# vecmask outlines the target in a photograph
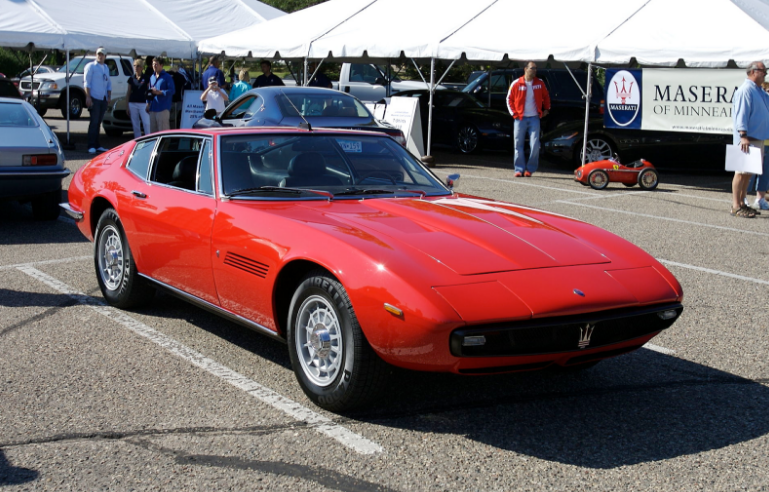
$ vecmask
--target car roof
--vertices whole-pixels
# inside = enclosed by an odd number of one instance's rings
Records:
[[[24,102],[23,99],[19,98],[1,97],[0,98],[0,102],[5,103],[12,103],[21,104]]]

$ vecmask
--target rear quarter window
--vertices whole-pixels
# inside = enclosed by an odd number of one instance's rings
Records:
[[[127,166],[128,169],[142,179],[147,179],[148,171],[157,139],[151,139],[138,142]]]

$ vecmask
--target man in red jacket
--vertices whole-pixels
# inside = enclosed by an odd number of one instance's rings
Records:
[[[540,119],[548,115],[550,108],[550,97],[543,81],[536,77],[537,65],[533,62],[528,62],[525,69],[524,76],[516,80],[510,87],[507,98],[508,109],[514,119],[514,134],[515,150],[514,157],[515,177],[529,177],[537,170],[539,157],[539,149]],[[529,137],[530,151],[528,162],[524,153],[524,144],[527,133]]]

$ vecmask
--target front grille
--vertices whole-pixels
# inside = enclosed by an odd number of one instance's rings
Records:
[[[679,317],[683,307],[679,304],[674,304],[641,309],[626,309],[512,323],[500,323],[462,328],[454,331],[450,338],[451,354],[461,357],[482,357],[531,355],[570,352],[584,348],[594,348],[618,343],[653,334],[668,328]],[[482,336],[486,339],[483,345],[463,346],[463,339],[468,336]],[[656,313],[667,310],[675,310],[678,314],[673,319],[663,320]]]
[[[114,119],[115,118],[121,120],[129,120],[128,113],[124,110],[117,110],[113,112]]]
[[[229,252],[225,256],[224,264],[244,271],[250,274],[257,276],[261,278],[265,278],[269,269],[268,265],[259,262],[240,255]]]
[[[21,82],[21,88],[24,90],[30,90],[32,86],[32,83],[28,81],[24,82]],[[35,90],[39,89],[39,88],[41,84],[40,82],[34,82],[34,88]]]

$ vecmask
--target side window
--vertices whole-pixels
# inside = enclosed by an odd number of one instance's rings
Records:
[[[123,69],[123,73],[126,75],[131,75],[134,73],[133,70],[133,66],[131,61],[127,59],[122,59],[121,57],[120,62],[121,60],[121,65]]]
[[[382,76],[376,68],[369,64],[351,64],[350,71],[350,82],[364,82],[372,84],[379,78]]]
[[[258,97],[254,95],[245,97],[238,102],[237,105],[232,105],[228,107],[221,117],[222,120],[231,119],[238,119],[251,118],[261,106],[261,102]]]
[[[147,179],[148,171],[153,152],[157,139],[150,139],[138,143],[134,149],[131,159],[127,165],[127,168],[142,179]]]
[[[150,174],[151,181],[192,191],[196,190],[199,157],[202,144],[202,138],[186,136],[163,137],[158,147],[157,156]]]
[[[211,140],[205,140],[203,146],[201,153],[198,183],[198,191],[209,195],[213,195],[213,183],[212,176],[213,156]]]
[[[492,93],[508,92],[509,87],[506,78],[504,74],[493,74],[491,80],[491,89]]]
[[[111,77],[118,76],[120,75],[116,62],[113,60],[109,59],[105,61],[109,70],[109,74]]]

